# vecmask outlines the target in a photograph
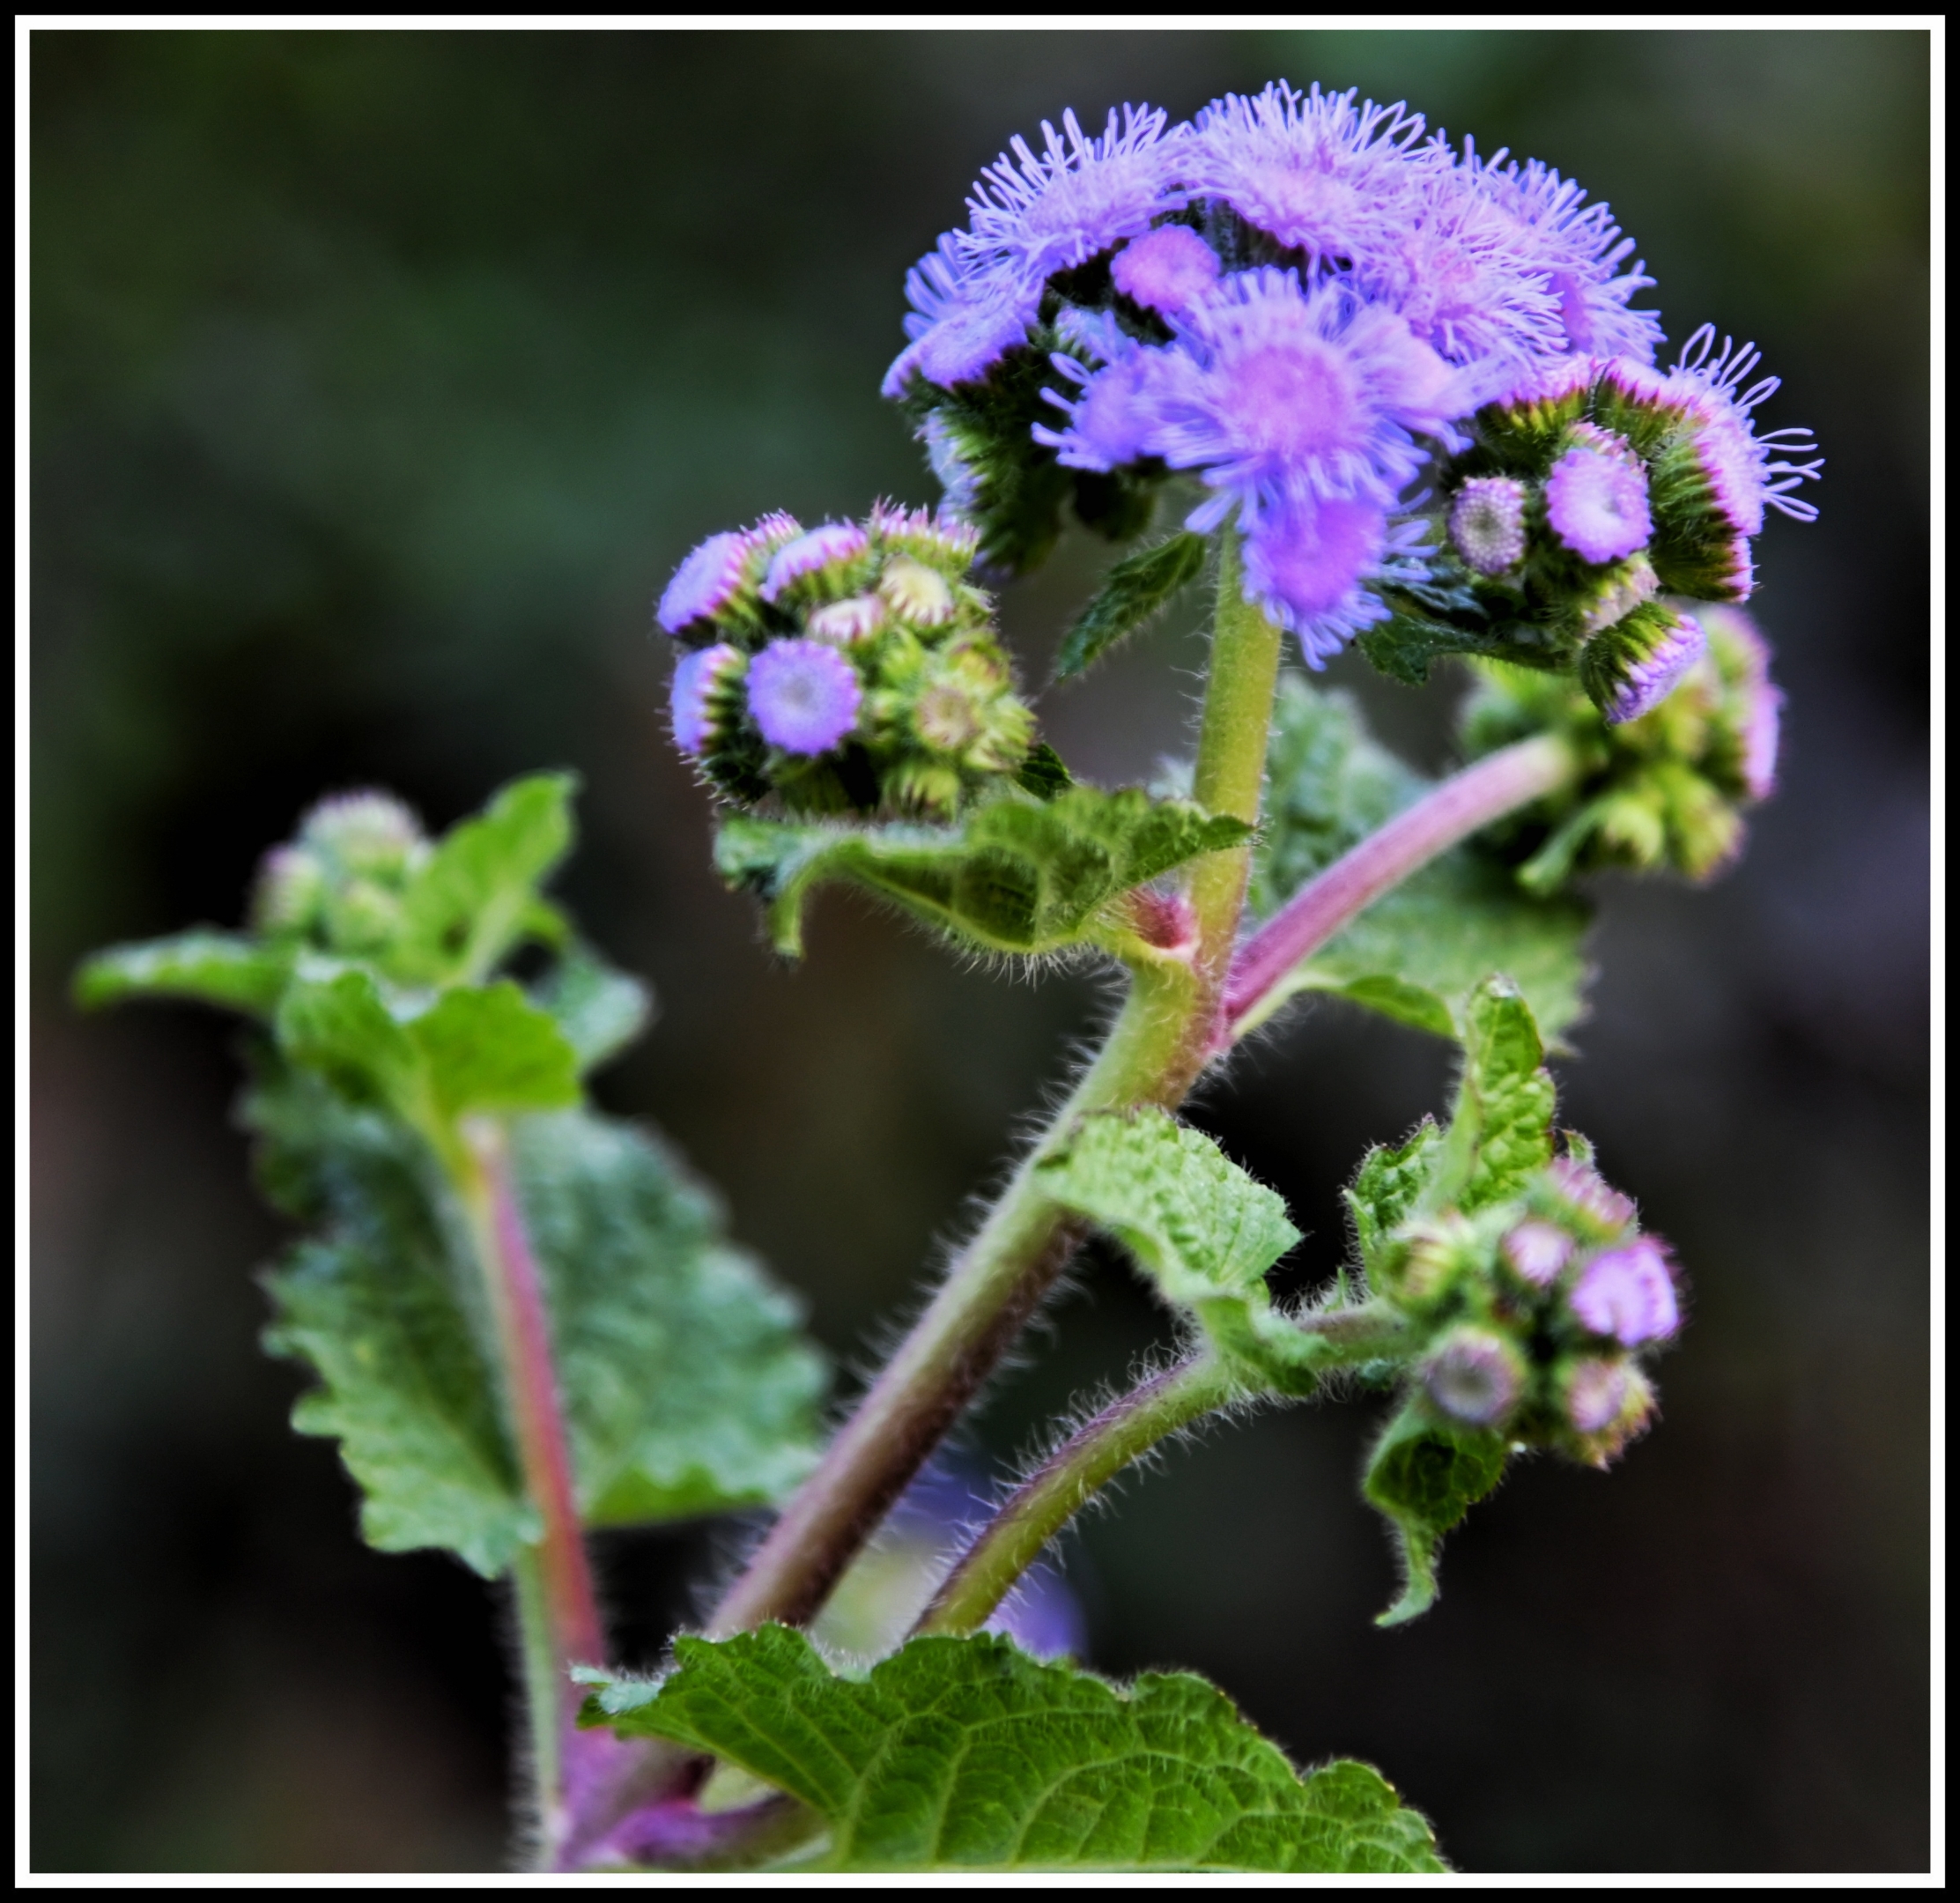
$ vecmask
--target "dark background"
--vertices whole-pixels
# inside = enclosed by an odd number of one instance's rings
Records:
[[[1097,986],[965,969],[890,919],[825,901],[806,966],[773,965],[705,865],[707,817],[662,735],[666,659],[647,603],[701,534],[785,506],[809,519],[932,492],[877,379],[900,342],[904,268],[961,209],[977,168],[1071,102],[1087,121],[1144,97],[1180,115],[1274,76],[1364,89],[1576,174],[1638,237],[1678,343],[1705,315],[1760,342],[1787,382],[1765,426],[1806,421],[1830,456],[1821,521],[1770,520],[1758,606],[1789,692],[1786,784],[1742,865],[1710,892],[1609,884],[1566,1106],[1693,1278],[1693,1325],[1662,1369],[1665,1420],[1611,1475],[1523,1466],[1450,1544],[1439,1609],[1415,1628],[1374,1630],[1392,1584],[1390,1552],[1353,1484],[1372,1407],[1271,1414],[1173,1459],[1093,1522],[1070,1559],[1091,1629],[1091,1662],[1111,1672],[1193,1665],[1217,1677],[1290,1750],[1375,1761],[1435,1818],[1447,1854],[1470,1870],[1912,1870],[1927,1857],[1927,48],[1923,33],[35,33],[33,37],[34,1856],[41,1870],[495,1869],[504,1857],[507,1717],[498,1611],[459,1566],[439,1556],[383,1558],[353,1538],[351,1492],[329,1448],[284,1425],[297,1371],[263,1360],[254,1270],[279,1240],[228,1123],[233,1032],[191,1010],[77,1020],[63,989],[80,953],[107,940],[235,918],[255,856],[320,790],[381,782],[446,825],[523,769],[574,765],[585,775],[584,841],[564,886],[597,937],[659,989],[654,1035],[603,1082],[613,1107],[659,1122],[729,1194],[737,1232],[809,1295],[815,1328],[848,1367],[1102,1008]],[[1334,1192],[1369,1141],[1398,1135],[1446,1085],[1446,1051],[1415,1033],[1324,1004],[1251,1054],[1199,1114],[1313,1230],[1302,1273],[1322,1274],[1342,1245]],[[1179,746],[1201,652],[1187,624],[1042,706],[1077,770],[1113,781]],[[1119,1376],[1158,1330],[1118,1262],[1088,1265],[974,1441],[1003,1460],[1073,1388]],[[613,1538],[603,1558],[629,1650],[655,1654],[725,1529]],[[1106,552],[1071,544],[1042,577],[1009,592],[1006,621],[1032,681]],[[1387,729],[1434,765],[1453,682],[1423,696],[1368,684]]]

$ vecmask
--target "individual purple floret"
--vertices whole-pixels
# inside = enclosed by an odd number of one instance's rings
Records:
[[[1111,264],[1112,278],[1117,289],[1140,305],[1164,315],[1178,315],[1189,309],[1208,294],[1217,282],[1221,267],[1217,256],[1197,233],[1183,225],[1170,225],[1147,233],[1119,252]]]
[[[1572,433],[1579,439],[1556,462],[1544,485],[1548,521],[1560,541],[1589,562],[1602,563],[1622,559],[1646,546],[1652,531],[1647,479],[1643,464],[1623,440],[1607,431],[1579,424]]]
[[[718,690],[740,671],[745,656],[730,643],[722,642],[684,655],[676,667],[670,686],[671,729],[677,748],[685,754],[697,757],[707,751],[716,737],[714,701]]]
[[[1685,406],[1700,428],[1696,446],[1697,458],[1724,515],[1742,533],[1751,537],[1762,532],[1765,504],[1798,521],[1816,520],[1816,506],[1791,493],[1804,482],[1817,479],[1823,464],[1808,428],[1787,427],[1757,436],[1750,414],[1781,386],[1779,377],[1764,377],[1744,391],[1740,386],[1760,361],[1760,354],[1749,342],[1738,346],[1727,338],[1717,352],[1714,327],[1705,324],[1690,338],[1664,386],[1667,396]]]
[[[1324,94],[1317,84],[1305,95],[1276,81],[1254,99],[1229,93],[1206,107],[1194,120],[1184,166],[1185,181],[1195,196],[1220,196],[1242,218],[1289,249],[1301,248],[1319,259],[1350,259],[1367,255],[1403,214],[1404,200],[1421,173],[1435,167],[1416,146],[1424,122],[1399,105],[1387,107],[1357,100],[1357,91]]]
[[[880,389],[886,397],[900,396],[915,374],[944,389],[980,378],[1011,348],[1024,339],[1039,310],[1041,291],[1039,280],[1029,285],[1004,269],[988,269],[970,263],[958,253],[950,233],[908,272],[905,287],[913,309],[903,325],[911,341],[890,367]]]
[[[1642,717],[1666,700],[1706,649],[1705,633],[1697,619],[1677,611],[1645,648],[1624,662],[1618,686],[1604,715],[1609,724],[1617,725]]]
[[[839,568],[865,553],[869,545],[866,529],[855,523],[827,522],[802,535],[779,550],[772,560],[760,591],[762,601],[773,604],[795,582],[826,569]]]
[[[836,649],[815,640],[790,639],[773,642],[754,657],[748,673],[749,709],[765,739],[787,752],[809,756],[825,753],[838,744],[855,726],[862,692],[857,672]]]
[[[1624,1361],[1589,1357],[1572,1365],[1564,1380],[1564,1404],[1567,1419],[1577,1433],[1588,1436],[1601,1433],[1617,1421],[1625,1407],[1629,1391],[1628,1370]]]
[[[1537,1287],[1549,1287],[1564,1268],[1573,1251],[1572,1239],[1557,1225],[1537,1218],[1528,1218],[1517,1225],[1504,1236],[1500,1248],[1506,1262],[1521,1278]]]
[[[1166,116],[1161,108],[1125,106],[1121,130],[1113,108],[1101,137],[1085,137],[1072,110],[1063,113],[1064,138],[1043,121],[1044,152],[1038,157],[1018,136],[978,181],[969,201],[969,231],[950,237],[960,257],[1002,271],[1021,285],[1039,287],[1043,280],[1149,230],[1155,217],[1186,202],[1171,180],[1177,148],[1163,137]]]
[[[1514,1407],[1521,1389],[1523,1371],[1517,1350],[1503,1337],[1485,1329],[1467,1327],[1455,1329],[1423,1366],[1421,1379],[1429,1400],[1446,1417],[1468,1426],[1490,1426],[1502,1420]]]
[[[1583,1325],[1596,1335],[1612,1338],[1629,1348],[1670,1337],[1679,1327],[1679,1307],[1671,1265],[1664,1248],[1653,1237],[1641,1237],[1628,1244],[1597,1255],[1582,1269],[1570,1295],[1571,1307]]]
[[[1296,274],[1265,268],[1224,279],[1217,295],[1180,325],[1181,349],[1157,354],[1166,364],[1184,359],[1191,367],[1167,380],[1157,399],[1161,418],[1151,433],[1150,446],[1174,468],[1198,469],[1216,495],[1190,515],[1187,527],[1209,533],[1241,507],[1252,515],[1286,498],[1365,498],[1388,507],[1422,465],[1411,431],[1445,436],[1458,406],[1456,374],[1391,311],[1361,306],[1338,285],[1303,291]]]
[[[1449,538],[1467,566],[1477,573],[1490,577],[1513,566],[1524,553],[1526,487],[1515,479],[1499,476],[1473,478],[1462,484],[1453,504],[1449,519]]]

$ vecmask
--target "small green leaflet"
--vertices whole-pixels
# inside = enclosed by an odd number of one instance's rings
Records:
[[[1314,1366],[1326,1357],[1322,1344],[1272,1314],[1265,1275],[1301,1239],[1280,1197],[1232,1163],[1212,1140],[1155,1107],[1086,1117],[1061,1151],[1038,1166],[1042,1188],[1056,1203],[1097,1223],[1125,1244],[1172,1305],[1194,1311],[1220,1348],[1246,1366],[1257,1384],[1301,1395],[1314,1388]]]
[[[773,944],[787,956],[801,955],[804,900],[818,883],[841,880],[866,888],[943,930],[958,942],[991,952],[1039,955],[1093,940],[1108,901],[1202,854],[1242,844],[1252,830],[1236,818],[1210,816],[1188,801],[1154,801],[1139,789],[1111,792],[1075,785],[1045,802],[1009,793],[979,807],[957,826],[791,825],[734,815],[723,821],[716,842],[716,863],[726,881],[766,903]]]
[[[166,938],[113,947],[91,956],[81,967],[75,981],[75,998],[84,1008],[95,1008],[147,995],[195,1000],[264,1017],[272,1012],[292,970],[294,953],[289,947],[212,929],[197,929]]]
[[[1587,971],[1581,949],[1591,911],[1577,898],[1536,898],[1522,890],[1508,869],[1466,846],[1442,855],[1382,899],[1294,972],[1268,1002],[1268,1012],[1302,990],[1330,991],[1439,1036],[1458,1036],[1467,995],[1491,971],[1505,972],[1528,1000],[1545,1035],[1556,1040],[1579,1017]],[[1358,840],[1426,792],[1430,784],[1368,738],[1352,703],[1343,695],[1317,692],[1295,674],[1282,678],[1269,753],[1263,832],[1255,853],[1250,907],[1266,916]]]
[[[1455,1208],[1469,1214],[1518,1194],[1530,1176],[1551,1160],[1556,1095],[1554,1082],[1542,1066],[1543,1048],[1530,1008],[1508,981],[1492,976],[1473,993],[1465,1009],[1463,1066],[1448,1133],[1435,1154],[1434,1170],[1420,1200],[1425,1209]]]
[[[1428,1825],[1372,1769],[1342,1760],[1304,1777],[1214,1687],[1191,1674],[1146,1674],[1126,1691],[1066,1664],[1039,1664],[999,1636],[915,1639],[859,1681],[834,1677],[802,1633],[768,1625],[721,1643],[684,1637],[677,1643],[677,1669],[660,1683],[603,1677],[584,1717],[627,1736],[660,1736],[720,1757],[809,1804],[829,1833],[816,1868],[833,1870],[1437,1872],[1444,1870]]]
[[[1054,676],[1058,681],[1083,672],[1111,648],[1141,628],[1166,606],[1174,595],[1200,574],[1205,560],[1206,537],[1182,530],[1162,542],[1125,556],[1111,567],[1100,589],[1066,633],[1055,663]]]
[[[797,1335],[795,1304],[721,1237],[718,1209],[667,1151],[637,1129],[586,1112],[521,1118],[512,1125],[519,1191],[543,1270],[582,1512],[595,1526],[680,1518],[774,1501],[802,1478],[815,1458],[814,1407],[825,1383],[821,1364]],[[484,1575],[497,1574],[536,1533],[497,1403],[490,1329],[462,1225],[447,1205],[421,1143],[390,1118],[348,1104],[312,1075],[280,1072],[250,1095],[245,1115],[262,1139],[259,1168],[269,1194],[320,1229],[266,1277],[275,1311],[267,1347],[310,1364],[322,1381],[294,1410],[300,1431],[335,1437],[363,1492],[362,1532],[382,1551],[446,1546]]]
[[[1405,1562],[1405,1582],[1401,1595],[1375,1621],[1382,1626],[1402,1623],[1425,1611],[1437,1597],[1436,1554],[1443,1536],[1461,1521],[1469,1507],[1494,1489],[1503,1472],[1507,1452],[1503,1435],[1490,1430],[1445,1429],[1433,1423],[1413,1403],[1393,1418],[1372,1454],[1363,1482],[1365,1496],[1395,1526]]]
[[[1366,1154],[1353,1184],[1342,1193],[1354,1226],[1363,1269],[1371,1286],[1377,1281],[1376,1263],[1390,1232],[1412,1212],[1432,1173],[1436,1148],[1443,1141],[1443,1132],[1431,1117],[1426,1119],[1401,1147],[1375,1146]]]

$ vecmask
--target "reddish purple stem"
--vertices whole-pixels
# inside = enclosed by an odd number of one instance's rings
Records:
[[[1574,770],[1571,749],[1555,736],[1541,736],[1511,746],[1455,774],[1354,848],[1312,881],[1238,949],[1229,971],[1215,1049],[1227,1049],[1261,1005],[1300,963],[1329,941],[1366,907],[1432,858],[1499,818],[1556,789]]]

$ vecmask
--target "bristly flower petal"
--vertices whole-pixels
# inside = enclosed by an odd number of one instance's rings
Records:
[[[1810,430],[1798,426],[1757,435],[1750,414],[1781,386],[1779,377],[1764,377],[1744,390],[1742,384],[1761,361],[1755,344],[1724,338],[1718,352],[1714,327],[1705,323],[1690,337],[1664,384],[1667,393],[1685,408],[1700,430],[1697,448],[1701,467],[1726,516],[1742,535],[1753,537],[1762,532],[1765,504],[1798,521],[1816,520],[1816,506],[1792,493],[1804,482],[1817,479],[1823,464]]]

